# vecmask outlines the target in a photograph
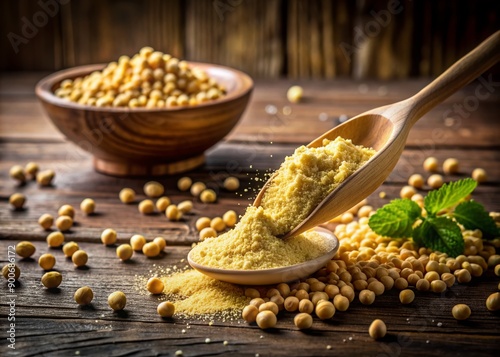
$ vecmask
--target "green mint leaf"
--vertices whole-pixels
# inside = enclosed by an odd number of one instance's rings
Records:
[[[459,226],[451,219],[444,217],[431,217],[424,220],[413,232],[413,239],[418,245],[433,249],[433,250],[448,254],[450,256],[455,257],[464,253],[464,240]]]
[[[406,199],[396,199],[378,209],[376,213],[370,217],[369,225],[372,230],[378,234],[385,236],[396,238],[400,238],[411,237],[415,220],[421,215],[421,209],[416,202]]]
[[[429,215],[433,216],[443,209],[448,208],[454,205],[471,193],[477,185],[476,181],[470,178],[461,180],[444,185],[440,188],[429,192],[424,201],[424,207]]]
[[[429,227],[431,227],[426,223],[425,222],[425,218],[418,226],[413,229],[412,236],[413,241],[420,247],[427,247],[425,236],[427,235]]]
[[[467,229],[473,230],[478,229],[482,231],[484,237],[488,239],[500,236],[500,233],[495,222],[482,205],[475,201],[471,200],[459,204],[455,209],[453,215],[454,218]]]

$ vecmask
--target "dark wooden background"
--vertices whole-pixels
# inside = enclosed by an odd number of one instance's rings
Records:
[[[1,43],[0,70],[55,70],[76,65],[112,61],[122,54],[132,55],[145,44],[186,59],[224,64],[244,70],[253,77],[276,78],[335,78],[341,76],[378,79],[437,76],[459,58],[500,27],[500,0],[453,1],[447,0],[367,0],[363,1],[341,0],[86,0],[1,0],[0,5],[0,17]],[[41,24],[29,39],[22,35],[24,20]],[[13,34],[23,36],[26,43],[19,44],[17,53],[8,38]],[[41,3],[58,5],[44,12]],[[390,14],[392,3],[397,10],[395,14]],[[493,71],[499,75],[500,70],[498,65]],[[391,15],[383,22],[384,15]]]

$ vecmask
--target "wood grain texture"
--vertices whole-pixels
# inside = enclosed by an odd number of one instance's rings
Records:
[[[38,226],[37,219],[43,213],[55,214],[60,206],[67,203],[77,208],[84,197],[92,197],[97,203],[97,215],[89,217],[77,213],[77,225],[66,235],[70,240],[99,242],[100,234],[105,227],[110,226],[117,228],[119,242],[125,242],[134,234],[141,233],[152,238],[158,235],[165,235],[169,244],[181,244],[188,245],[198,239],[194,225],[199,216],[206,214],[211,217],[220,216],[230,208],[242,215],[246,206],[251,203],[262,181],[255,182],[254,178],[267,179],[263,173],[277,168],[285,156],[293,153],[295,145],[274,145],[263,146],[257,151],[245,144],[233,143],[221,144],[210,152],[205,166],[190,174],[193,180],[202,180],[218,192],[219,200],[217,205],[207,205],[195,200],[193,214],[186,215],[181,222],[168,222],[165,216],[159,213],[151,216],[143,216],[138,212],[137,203],[146,198],[142,193],[142,187],[148,178],[127,179],[104,176],[93,171],[90,154],[75,149],[73,144],[2,143],[0,147],[4,153],[0,165],[0,200],[3,208],[0,212],[0,238],[44,240],[48,233]],[[500,201],[496,195],[500,181],[500,152],[492,150],[472,150],[462,151],[440,149],[431,153],[441,162],[450,157],[458,158],[461,166],[459,175],[445,176],[446,182],[469,176],[474,168],[483,167],[488,173],[489,181],[477,188],[474,197],[489,210],[500,211]],[[399,191],[410,175],[416,172],[427,178],[430,174],[424,171],[421,164],[427,155],[419,150],[407,149],[384,185],[378,189],[370,196],[369,203],[377,208],[399,196]],[[40,188],[33,182],[20,187],[8,177],[8,169],[15,164],[22,164],[35,159],[42,168],[53,168],[57,173],[53,188]],[[193,199],[190,194],[177,191],[176,181],[180,176],[159,179],[166,186],[166,193],[175,203]],[[15,192],[23,192],[28,198],[27,210],[17,212],[8,208],[8,197]],[[132,187],[138,194],[135,205],[124,205],[118,199],[118,191],[124,187]],[[222,190],[221,184],[227,175],[235,175],[241,180],[241,188],[237,194]],[[386,192],[387,198],[382,200],[377,196],[380,191]],[[426,186],[420,191],[424,194],[430,189]]]
[[[141,1],[125,0],[70,1],[58,7],[35,35],[20,45],[18,54],[14,51],[9,41],[1,41],[0,70],[56,70],[74,65],[100,63],[115,60],[122,54],[130,55],[147,45],[189,60],[204,61],[236,67],[257,78],[337,78],[342,75],[357,78],[407,78],[411,76],[437,76],[476,45],[497,30],[499,23],[500,3],[494,0],[466,1],[416,1],[404,0],[391,2],[376,0],[354,2],[347,0],[251,0],[145,0]],[[38,1],[14,0],[0,2],[0,32],[6,35],[11,32],[22,35],[23,17],[31,21],[34,15],[44,11]],[[386,16],[391,7],[403,10]],[[500,66],[495,66],[494,73],[499,74]],[[57,0],[45,0],[46,4]]]
[[[411,110],[407,116],[413,116],[409,122],[413,122],[455,92],[478,77],[488,70],[500,60],[500,31],[497,31],[479,44],[474,49],[452,65],[443,73],[431,83],[414,96]],[[480,93],[476,91],[476,96],[475,100],[479,102]]]
[[[333,40],[333,28],[331,18],[333,14],[332,3],[321,1],[305,1],[299,0],[288,2],[289,7],[287,23],[287,48],[288,70],[291,77],[331,78],[335,76],[335,72],[336,64],[333,55],[335,44]],[[313,14],[322,14],[320,17]]]
[[[52,70],[58,68],[62,65],[63,48],[61,46],[61,35],[60,28],[61,20],[60,6],[57,4],[51,8],[49,13],[42,9],[37,1],[1,1],[0,6],[0,32],[2,36],[0,43],[0,50],[2,54],[0,58],[0,69],[17,71],[26,69],[33,70]]]
[[[242,70],[256,77],[273,78],[279,77],[283,73],[282,25],[281,2],[277,0],[237,1],[199,1],[193,0],[186,3],[186,50],[185,55],[188,60],[213,63],[224,63],[229,66]]]
[[[90,243],[80,243],[81,247],[89,253],[88,269],[75,269],[72,263],[64,258],[61,251],[47,248],[44,242],[34,242],[37,248],[36,257],[46,251],[56,255],[56,269],[63,274],[63,281],[59,289],[48,291],[41,286],[40,278],[43,273],[33,259],[17,261],[21,271],[20,285],[16,289],[16,326],[18,333],[16,348],[23,356],[49,354],[55,356],[74,355],[77,350],[80,355],[136,355],[141,356],[160,355],[171,356],[179,349],[186,355],[223,355],[254,356],[257,352],[261,355],[285,356],[294,355],[327,356],[335,354],[376,356],[382,354],[413,356],[423,355],[436,356],[471,353],[477,356],[489,356],[498,351],[498,316],[485,310],[484,301],[491,292],[496,290],[497,280],[491,271],[467,285],[457,285],[441,295],[418,292],[414,303],[408,306],[394,303],[399,292],[392,290],[377,298],[372,306],[363,306],[356,299],[347,312],[337,312],[331,322],[315,321],[312,330],[304,332],[297,331],[293,324],[293,314],[280,312],[277,328],[266,331],[240,321],[217,321],[210,327],[208,321],[197,318],[182,320],[177,318],[163,320],[156,315],[157,297],[148,295],[136,277],[150,277],[157,271],[155,266],[183,266],[182,260],[188,252],[188,247],[167,247],[161,258],[150,260],[139,254],[134,255],[133,260],[125,264],[116,259],[114,248]],[[388,335],[381,341],[375,342],[368,337],[367,329],[373,318],[384,318],[388,327]],[[123,312],[115,313],[107,306],[107,295],[121,289],[127,296],[127,306]],[[90,286],[94,292],[94,300],[89,307],[78,307],[73,300],[74,291],[84,285]],[[458,322],[452,318],[450,311],[454,304],[466,301],[474,313],[467,322]],[[16,241],[1,240],[0,248],[3,252]],[[333,346],[332,351],[326,349],[327,344]],[[1,319],[7,318],[2,312]]]
[[[392,290],[377,298],[373,306],[363,306],[355,299],[347,312],[337,312],[331,322],[315,321],[312,331],[301,332],[294,327],[292,314],[280,313],[277,329],[266,331],[240,321],[216,321],[212,326],[200,318],[163,320],[155,314],[158,298],[144,293],[135,277],[149,277],[160,267],[184,264],[191,243],[196,240],[194,222],[199,215],[216,216],[231,208],[242,214],[261,183],[266,171],[276,169],[285,156],[336,124],[339,114],[358,114],[364,110],[410,96],[425,85],[423,81],[392,83],[367,82],[368,93],[359,93],[359,82],[341,81],[305,81],[306,97],[303,103],[291,106],[284,97],[289,81],[258,82],[249,110],[240,125],[221,143],[208,152],[206,165],[188,174],[195,180],[205,181],[219,193],[219,202],[210,206],[195,201],[193,213],[180,222],[168,222],[163,215],[141,216],[135,204],[123,205],[116,196],[122,187],[131,187],[138,192],[137,202],[143,198],[142,187],[149,177],[129,179],[100,175],[93,170],[90,155],[60,137],[54,128],[48,128],[33,93],[34,84],[41,75],[30,75],[0,77],[0,253],[0,265],[6,262],[8,246],[23,240],[33,241],[37,248],[35,258],[46,252],[56,255],[56,268],[64,275],[60,290],[49,292],[40,285],[42,271],[35,260],[17,260],[21,270],[21,283],[16,289],[16,351],[22,356],[108,355],[113,356],[173,356],[178,349],[186,356],[225,355],[232,356],[330,356],[335,355],[358,356],[490,356],[499,354],[499,314],[486,311],[484,303],[488,295],[498,290],[498,279],[490,270],[482,277],[466,285],[456,285],[442,296],[417,292],[415,301],[409,307],[398,304],[398,291]],[[400,160],[386,182],[368,199],[371,205],[378,207],[399,196],[399,191],[413,172],[430,175],[422,169],[422,162],[428,155],[436,156],[440,162],[455,156],[461,165],[459,174],[445,177],[448,181],[468,176],[475,167],[484,167],[490,179],[477,188],[473,197],[491,211],[500,211],[500,148],[497,141],[499,98],[495,91],[466,119],[445,123],[443,113],[472,94],[479,83],[475,82],[433,110],[417,123]],[[59,249],[49,249],[45,242],[46,232],[37,226],[36,220],[44,212],[55,214],[59,206],[68,202],[77,208],[76,224],[65,240],[76,240],[89,254],[88,269],[75,269]],[[98,241],[102,230],[109,227],[117,228],[119,242],[126,242],[132,234],[141,233],[150,239],[160,235],[169,241],[165,252],[159,259],[148,259],[141,254],[135,254],[131,263],[123,264],[116,258],[115,249],[105,247]],[[41,189],[33,182],[18,187],[8,176],[9,167],[35,160],[43,168],[53,168],[56,172],[54,186]],[[127,293],[128,303],[124,313],[113,313],[106,305],[107,294],[120,289]],[[73,301],[74,291],[82,285],[90,285],[96,294],[92,307],[79,308]],[[279,126],[264,109],[269,103],[281,110],[285,105],[292,108],[293,119]],[[389,334],[381,341],[374,341],[367,335],[368,325],[376,318],[385,319]],[[174,202],[193,198],[175,188],[179,175],[159,179]],[[25,193],[28,198],[26,211],[13,211],[8,206],[8,196],[17,191]],[[466,303],[473,309],[469,321],[459,322],[451,317],[451,308],[458,303]],[[93,197],[97,204],[97,215],[84,217],[77,207],[84,197]],[[218,189],[220,184],[229,174],[240,178],[241,187],[237,194]],[[1,292],[0,319],[6,322],[8,303]],[[325,122],[317,119],[320,112],[327,112],[330,118]],[[274,127],[272,140],[261,128]],[[387,94],[381,97],[376,90],[386,86]],[[382,190],[388,195],[384,200],[377,195]],[[470,136],[463,136],[460,130],[469,130]],[[2,345],[0,355],[6,351]]]
[[[358,8],[357,20],[353,32],[353,76],[357,78],[366,78],[375,77],[383,79],[394,78],[404,78],[409,77],[412,63],[419,56],[412,52],[412,44],[415,37],[423,36],[422,32],[418,33],[414,30],[415,12],[413,2],[407,1],[389,3],[384,1],[364,1],[362,6]]]
[[[166,1],[156,0],[137,1],[129,0],[113,1],[99,1],[71,2],[63,9],[62,18],[62,42],[65,49],[63,61],[63,67],[68,67],[86,64],[104,63],[117,60],[119,56],[124,55],[132,56],[145,46],[151,46],[160,51],[179,57],[184,57],[182,1],[170,0]]]
[[[402,83],[397,81],[388,82],[336,80],[322,81],[281,81],[259,80],[256,84],[256,91],[252,94],[251,103],[234,131],[227,136],[228,140],[251,144],[252,148],[273,142],[306,144],[339,123],[339,116],[352,117],[370,109],[396,102],[413,95],[430,82],[426,80],[413,80]],[[480,81],[475,81],[446,100],[421,119],[413,128],[406,144],[430,154],[437,148],[452,147],[485,148],[499,146],[500,123],[497,119],[497,113],[500,109],[500,94],[494,85],[485,93],[485,83],[493,83],[488,71]],[[22,139],[28,141],[32,139],[53,141],[62,137],[59,131],[52,125],[35,97],[34,86],[44,75],[27,73],[25,74],[0,76],[0,110],[3,114],[0,123],[0,138],[5,140]],[[304,88],[304,98],[300,104],[290,104],[286,99],[286,90],[296,82]],[[475,101],[478,88],[484,95],[470,111],[465,106],[465,100]],[[265,113],[266,105],[274,105],[278,112],[274,115]],[[284,115],[282,110],[286,107],[292,111],[289,115]],[[37,125],[30,125],[30,118],[36,118]],[[10,95],[9,87],[14,91]],[[320,115],[327,117],[320,120]]]

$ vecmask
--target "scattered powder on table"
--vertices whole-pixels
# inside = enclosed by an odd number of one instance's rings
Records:
[[[245,270],[253,270],[275,268],[292,265],[313,259],[327,252],[329,247],[324,240],[317,238],[319,234],[313,231],[285,240],[275,237],[290,231],[304,219],[334,189],[374,155],[374,150],[355,145],[350,141],[339,137],[333,141],[323,140],[323,146],[315,148],[299,147],[292,156],[287,157],[273,177],[259,207],[249,207],[241,220],[234,229],[216,238],[211,238],[195,246],[190,254],[193,260],[202,265],[219,268]]]
[[[244,295],[243,287],[219,281],[206,276],[194,270],[190,269],[185,271],[177,272],[169,276],[160,277],[165,286],[163,292],[169,300],[173,301],[175,306],[176,316],[183,315],[197,315],[204,316],[205,318],[225,312],[221,317],[231,320],[239,318],[242,310],[248,303],[250,299]]]
[[[157,277],[164,283],[164,289],[161,295],[158,296],[159,300],[170,301],[175,305],[175,316],[178,318],[188,318],[195,316],[201,320],[239,321],[241,317],[241,310],[249,303],[250,299],[244,295],[244,289],[240,286],[215,280],[192,269],[184,263],[184,259],[175,265],[164,267],[154,265],[154,269],[150,270],[150,274],[146,276],[138,275],[135,276],[134,287],[137,292],[143,295],[150,295],[146,287],[148,279],[153,276]]]

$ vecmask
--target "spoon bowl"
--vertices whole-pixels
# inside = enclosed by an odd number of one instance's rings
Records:
[[[323,139],[335,140],[338,136],[350,139],[354,144],[372,148],[376,151],[375,155],[366,163],[344,181],[333,191],[311,212],[307,218],[282,238],[286,238],[300,234],[333,218],[346,211],[368,196],[382,184],[395,166],[403,150],[406,139],[406,135],[399,135],[399,128],[394,122],[383,115],[387,107],[377,108],[378,114],[374,110],[359,115],[334,128],[311,142],[306,146],[314,148],[323,146]],[[259,193],[253,204],[259,206],[268,186],[272,184],[274,174],[267,182]]]
[[[387,178],[397,163],[403,150],[410,130],[417,120],[442,101],[474,79],[500,60],[500,31],[497,31],[472,51],[453,65],[440,76],[415,95],[405,100],[389,105],[373,109],[357,116],[334,128],[309,143],[308,147],[321,147],[323,139],[334,140],[339,136],[345,139],[350,139],[354,144],[372,148],[376,151],[375,155],[325,197],[309,215],[291,231],[281,237],[286,238],[300,234],[316,226],[332,219],[346,211],[375,191]],[[274,174],[263,187],[252,205],[259,207],[267,189],[273,182]]]
[[[193,260],[190,252],[188,255],[188,261],[191,266],[199,272],[218,280],[241,285],[267,285],[297,280],[310,275],[324,266],[327,262],[333,258],[339,248],[339,244],[338,240],[332,232],[322,228],[315,228],[315,231],[319,233],[322,238],[329,243],[330,247],[328,251],[322,255],[314,259],[301,263],[290,266],[270,269],[252,270],[233,270],[208,267],[197,263]]]

